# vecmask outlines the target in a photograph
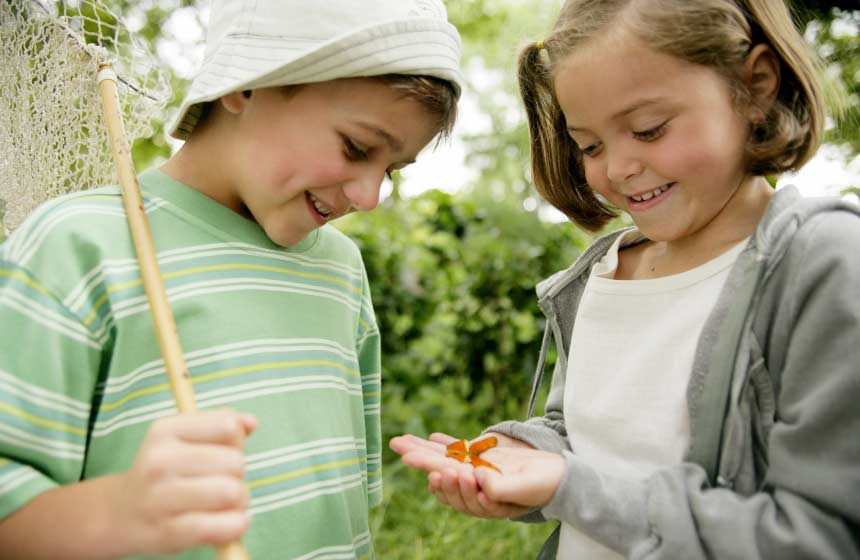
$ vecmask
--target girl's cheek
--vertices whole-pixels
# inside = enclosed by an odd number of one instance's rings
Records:
[[[605,175],[602,171],[602,166],[597,163],[586,159],[584,165],[585,178],[590,188],[600,194],[605,195],[608,185],[608,181]]]

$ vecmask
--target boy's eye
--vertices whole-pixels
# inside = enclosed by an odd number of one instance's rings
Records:
[[[344,145],[346,149],[346,154],[349,159],[353,161],[362,161],[367,160],[368,156],[367,152],[359,147],[349,138],[344,136]]]
[[[641,131],[633,131],[633,136],[640,140],[649,141],[654,140],[661,136],[665,132],[668,122],[664,122],[658,126],[647,130]]]

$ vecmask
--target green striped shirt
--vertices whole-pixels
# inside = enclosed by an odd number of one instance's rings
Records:
[[[273,244],[255,224],[155,169],[141,174],[140,182],[163,276],[200,408],[230,407],[257,415],[260,426],[246,443],[246,480],[251,492],[252,525],[243,540],[252,558],[372,558],[373,554],[368,525],[368,508],[381,502],[380,366],[379,336],[363,262],[355,244],[329,225],[314,232],[298,245],[286,249]],[[151,421],[175,412],[117,187],[108,187],[61,197],[40,207],[0,248],[0,519],[51,487],[129,469]],[[215,558],[213,548],[190,550],[177,559]]]

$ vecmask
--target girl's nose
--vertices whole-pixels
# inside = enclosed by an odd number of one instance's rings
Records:
[[[370,170],[366,170],[362,174],[356,177],[344,184],[344,194],[349,200],[353,209],[360,211],[367,211],[375,209],[378,205],[381,187],[385,172],[378,172]]]
[[[607,167],[606,171],[607,177],[613,184],[621,184],[642,173],[644,167],[640,159],[628,150],[621,148],[618,148],[608,151],[607,158]]]

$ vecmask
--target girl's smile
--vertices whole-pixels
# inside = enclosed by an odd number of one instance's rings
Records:
[[[627,209],[631,214],[637,212],[643,212],[660,204],[667,199],[671,195],[671,191],[676,183],[672,182],[662,185],[655,189],[642,192],[628,196],[628,204]]]

